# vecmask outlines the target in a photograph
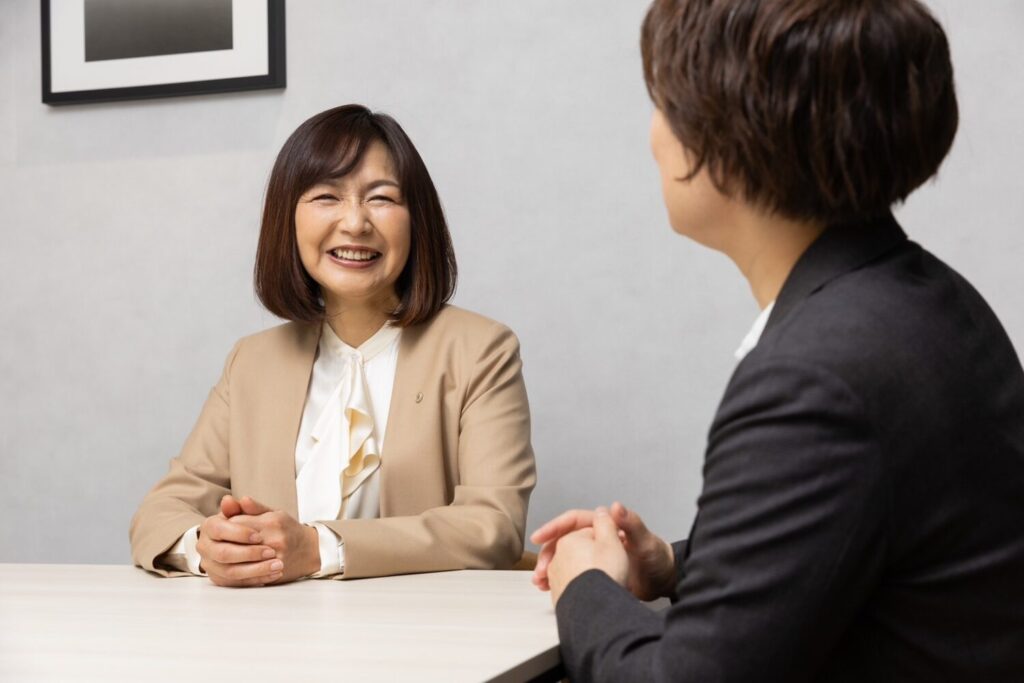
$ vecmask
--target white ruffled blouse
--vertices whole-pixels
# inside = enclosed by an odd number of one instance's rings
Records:
[[[343,546],[335,534],[317,520],[379,517],[379,473],[381,454],[395,375],[401,329],[388,323],[359,347],[354,349],[339,338],[326,322],[322,330],[295,450],[299,521],[316,526],[320,539],[321,569],[317,576],[332,574],[344,569]]]

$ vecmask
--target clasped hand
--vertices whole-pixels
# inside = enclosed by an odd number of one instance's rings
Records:
[[[669,544],[648,530],[639,515],[617,502],[608,509],[602,507],[595,510],[570,510],[548,522],[531,535],[531,542],[542,545],[532,581],[540,590],[551,590],[553,604],[557,602],[568,583],[587,570],[596,568],[603,571],[641,600],[651,600],[672,594],[676,575],[674,553]]]
[[[220,514],[206,518],[200,526],[196,549],[202,559],[200,566],[214,583],[221,586],[246,587],[288,582],[316,572],[320,566],[317,529],[302,524],[285,512],[272,510],[247,496],[239,499],[227,494],[220,502]]]

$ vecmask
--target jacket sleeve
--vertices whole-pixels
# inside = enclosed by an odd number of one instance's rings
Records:
[[[859,400],[837,376],[796,361],[777,361],[738,375],[727,393],[711,431],[697,518],[681,570],[676,601],[662,614],[651,612],[603,573],[592,569],[569,583],[556,607],[564,661],[573,681],[691,681],[808,680],[814,676],[879,577],[886,547],[884,525],[890,501],[881,471],[880,451]]]
[[[221,378],[211,390],[196,424],[178,456],[171,460],[169,471],[145,497],[132,520],[129,532],[133,562],[144,569],[165,576],[181,576],[189,574],[160,564],[157,558],[172,547],[185,531],[217,512],[220,499],[230,492],[229,455],[228,441],[230,417],[229,399],[230,371],[238,349],[237,344],[227,358]]]
[[[522,555],[528,499],[536,480],[533,451],[530,442],[530,415],[522,373],[518,340],[509,329],[499,325],[498,333],[489,335],[476,357],[472,359],[459,424],[457,450],[458,478],[451,503],[413,516],[322,521],[343,539],[345,550],[345,572],[336,578],[346,579],[393,574],[475,568],[485,569],[509,567]]]

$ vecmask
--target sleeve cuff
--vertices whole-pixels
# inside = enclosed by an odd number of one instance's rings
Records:
[[[196,548],[198,540],[198,532],[199,526],[197,525],[187,530],[182,536],[171,552],[174,553],[182,553],[185,555],[188,571],[193,574],[200,576],[207,576],[200,568],[201,558]]]
[[[645,681],[661,679],[652,671],[656,658],[650,652],[643,654],[638,652],[657,643],[664,629],[664,618],[639,601],[601,570],[590,569],[577,576],[566,586],[555,607],[562,659],[566,670],[581,680],[595,680],[608,681],[631,680]]]
[[[674,604],[679,599],[678,588],[684,577],[683,567],[688,553],[688,539],[684,539],[671,544],[673,551],[675,566],[675,582],[671,594],[667,596]]]
[[[320,570],[310,576],[315,579],[343,573],[344,569],[344,543],[342,539],[324,524],[318,523],[311,524],[317,530],[320,561]]]

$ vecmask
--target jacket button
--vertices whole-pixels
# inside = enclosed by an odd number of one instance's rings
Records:
[[[415,399],[416,403],[420,403],[421,402],[423,398],[423,394],[421,392],[417,392]]]

